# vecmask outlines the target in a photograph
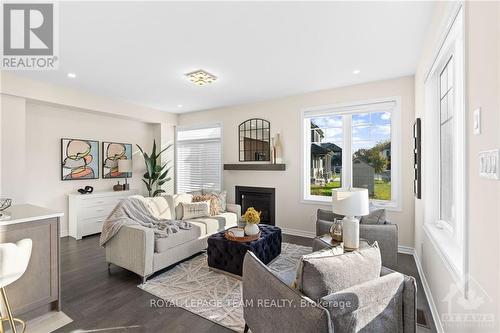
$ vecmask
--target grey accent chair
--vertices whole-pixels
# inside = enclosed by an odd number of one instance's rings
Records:
[[[382,267],[380,278],[375,279],[323,297],[318,304],[292,288],[279,277],[275,275],[252,253],[248,251],[245,256],[243,267],[243,296],[245,327],[245,333],[250,329],[254,333],[286,333],[290,332],[313,333],[352,333],[356,332],[371,333],[416,333],[416,286],[415,279]]]
[[[397,269],[398,257],[398,226],[387,221],[383,224],[360,224],[360,238],[364,238],[370,243],[377,241],[380,249],[382,260],[382,265],[392,269]],[[330,228],[335,218],[339,216],[330,211],[318,209],[317,213],[316,230],[316,235],[319,236],[329,233]]]

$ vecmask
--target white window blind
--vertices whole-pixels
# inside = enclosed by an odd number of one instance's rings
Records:
[[[219,125],[212,125],[212,126],[200,128],[178,128],[176,132],[176,183],[177,193],[183,193],[205,189],[221,190],[221,184],[222,163],[221,140],[221,129]]]

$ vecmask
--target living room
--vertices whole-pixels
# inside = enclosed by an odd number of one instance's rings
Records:
[[[500,228],[499,148],[500,144],[500,3],[496,2],[88,2],[49,2],[27,4],[12,2],[1,3],[4,11],[0,124],[0,332],[93,332],[97,331],[166,332],[318,332],[499,332]]]

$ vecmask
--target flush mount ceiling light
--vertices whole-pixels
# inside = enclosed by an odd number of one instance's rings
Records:
[[[66,75],[70,78],[76,78],[76,74],[71,72]]]
[[[194,84],[199,86],[203,86],[214,82],[214,81],[218,78],[213,75],[205,71],[200,69],[190,73],[185,74],[188,79]]]
[[[355,69],[355,71],[354,69],[352,73],[356,75],[360,73],[360,70],[359,69]]]

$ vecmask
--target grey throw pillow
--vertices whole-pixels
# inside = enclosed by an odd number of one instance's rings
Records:
[[[318,209],[317,212],[317,219],[320,220],[328,221],[333,222],[335,218],[342,220],[344,217],[343,215],[336,214],[329,210],[322,209]]]
[[[386,222],[386,210],[384,209],[373,209],[375,210],[371,210],[369,214],[361,217],[360,222],[362,224],[385,224]]]
[[[378,278],[382,267],[380,252],[377,241],[371,246],[357,251],[339,254],[339,249],[326,249],[306,255],[301,258],[297,272],[296,286],[298,290],[311,299],[318,301],[325,296],[368,281]]]

